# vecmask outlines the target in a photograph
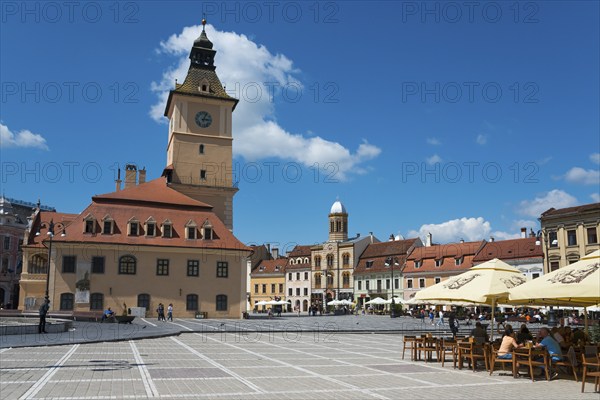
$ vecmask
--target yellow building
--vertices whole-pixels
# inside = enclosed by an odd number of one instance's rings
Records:
[[[250,273],[251,285],[251,304],[255,305],[261,301],[269,301],[277,299],[286,300],[285,293],[285,267],[288,261],[288,258],[280,258],[273,260],[264,260]],[[269,306],[253,306],[256,311],[263,311],[273,307]]]
[[[247,257],[252,251],[233,236],[233,196],[238,190],[232,179],[232,113],[238,101],[227,95],[215,71],[214,58],[216,52],[203,29],[190,52],[190,65],[185,81],[169,93],[164,115],[169,119],[166,167],[161,178],[145,183],[145,170],[138,171],[134,165],[127,165],[124,190],[120,190],[121,181],[117,180],[117,192],[92,197],[92,203],[79,214],[62,214],[37,211],[26,235],[23,250],[24,265],[20,284],[21,296],[19,308],[23,310],[37,310],[47,292],[51,301],[51,309],[73,314],[101,310],[109,306],[120,315],[125,307],[143,307],[149,315],[154,315],[158,304],[173,304],[175,317],[190,317],[201,311],[209,317],[240,318],[247,307]],[[47,235],[52,223],[55,234]]]

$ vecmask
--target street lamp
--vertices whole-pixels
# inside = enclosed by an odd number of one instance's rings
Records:
[[[391,294],[391,308],[390,315],[391,319],[396,317],[395,312],[394,290],[394,266],[399,266],[398,260],[397,257],[389,257],[386,259],[385,266],[387,267],[391,267],[391,285],[392,289]]]
[[[541,240],[545,241],[544,242],[545,248],[545,255],[546,271],[550,272],[549,251],[549,247],[558,247],[558,241],[559,240],[555,239],[550,242],[550,235],[551,231],[543,230],[539,230],[537,233],[536,245],[541,244]],[[552,327],[557,326],[558,322],[556,319],[555,312],[552,305],[548,312],[548,320],[547,324]]]
[[[50,262],[52,247],[53,238],[55,233],[55,228],[62,229],[61,237],[66,237],[66,228],[64,224],[59,222],[55,224],[52,219],[49,223],[43,222],[40,224],[40,228],[47,228],[47,234],[49,237],[48,255],[47,266],[47,271],[45,297],[49,299],[49,290],[50,268]],[[38,227],[38,231],[36,232],[36,236],[40,236],[40,231]]]

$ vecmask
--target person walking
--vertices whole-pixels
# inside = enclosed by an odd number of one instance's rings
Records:
[[[434,323],[434,314],[435,316],[433,309],[430,309],[429,314],[430,324],[433,325]]]
[[[440,309],[439,313],[438,314],[438,322],[437,320],[436,326],[443,326],[444,324],[444,312]]]
[[[38,332],[41,333],[47,333],[45,329],[46,323],[46,317],[49,310],[49,306],[50,302],[48,297],[46,297],[44,303],[40,306],[39,311],[39,315],[40,319],[39,321]]]
[[[449,326],[453,336],[453,338],[455,338],[458,332],[459,328],[459,323],[454,312],[451,312],[448,320]]]
[[[158,317],[158,321],[165,321],[164,310],[164,305],[161,303],[160,302],[157,309]]]
[[[170,303],[167,309],[167,320],[172,322],[173,321],[173,317],[172,315],[173,311],[173,307],[172,303]]]

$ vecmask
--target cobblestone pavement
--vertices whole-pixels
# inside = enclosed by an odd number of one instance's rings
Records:
[[[455,370],[449,362],[443,369],[439,363],[413,362],[402,358],[402,336],[395,334],[342,333],[318,331],[310,332],[267,331],[263,332],[188,332],[177,336],[106,343],[72,344],[48,347],[4,348],[0,350],[0,392],[3,399],[42,399],[46,398],[77,399],[183,398],[200,399],[396,399],[408,397],[414,399],[549,399],[598,399],[590,382],[586,387],[586,393],[580,393],[581,384],[565,376],[553,381],[540,380],[532,383],[528,378],[515,379],[506,373],[496,372],[491,376],[485,371]]]

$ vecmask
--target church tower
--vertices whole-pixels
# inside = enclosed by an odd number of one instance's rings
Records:
[[[329,215],[329,241],[346,241],[348,238],[348,214],[344,205],[338,200],[332,205]]]
[[[213,210],[231,231],[233,227],[233,197],[237,191],[237,182],[233,182],[232,155],[232,113],[239,101],[227,94],[215,71],[214,59],[216,52],[205,31],[206,20],[202,19],[202,34],[195,40],[189,56],[191,62],[186,78],[182,84],[175,83],[175,90],[170,90],[164,115],[169,118],[169,129],[167,151],[167,166],[163,173],[172,188],[190,197],[213,206]]]

